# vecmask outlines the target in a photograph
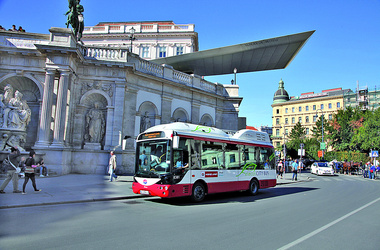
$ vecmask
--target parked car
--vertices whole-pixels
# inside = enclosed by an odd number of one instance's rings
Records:
[[[334,175],[334,170],[332,166],[327,163],[329,162],[314,162],[311,166],[311,172],[312,174],[321,175]]]

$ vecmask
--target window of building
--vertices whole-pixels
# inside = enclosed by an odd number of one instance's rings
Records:
[[[288,118],[285,118],[285,124],[288,124]]]
[[[276,142],[276,147],[279,148],[280,146],[280,142]]]
[[[285,108],[285,113],[288,113],[288,108]]]
[[[306,128],[306,132],[305,130],[306,135],[309,135],[309,128]]]
[[[329,110],[330,109],[332,109],[332,104],[330,102],[328,105]]]
[[[149,58],[150,56],[149,51],[149,47],[144,46],[143,48],[142,46],[142,58]]]
[[[302,108],[303,107],[299,106],[299,112],[302,112]]]
[[[324,108],[324,104],[321,104],[320,107],[321,110],[325,109]]]
[[[278,118],[276,118],[276,125],[279,125],[280,121],[280,119]]]
[[[299,117],[298,122],[301,123],[302,123],[302,117]]]
[[[340,102],[337,102],[337,108],[340,108]]]
[[[317,116],[313,116],[313,122],[315,123],[317,119]]]
[[[293,114],[295,112],[295,108],[293,106],[292,111]]]
[[[278,129],[276,129],[276,136],[280,136],[280,130]]]
[[[316,110],[316,105],[313,105],[313,110]]]
[[[305,118],[305,122],[308,123],[309,123],[309,116],[306,116]]]
[[[279,109],[276,109],[276,113],[279,114],[280,113]]]
[[[179,46],[177,47],[176,48],[176,55],[182,55],[184,52],[184,47],[183,46]]]
[[[305,109],[307,111],[309,111],[309,106],[306,106]]]
[[[159,47],[159,57],[161,58],[166,57],[166,47]]]
[[[332,120],[332,114],[329,114],[328,118],[329,116],[329,120]]]
[[[285,129],[285,135],[288,135],[288,129]]]
[[[292,123],[295,123],[295,118],[293,116],[292,120]]]

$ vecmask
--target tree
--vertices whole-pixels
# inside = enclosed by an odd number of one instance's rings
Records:
[[[328,122],[328,125],[326,126],[327,136],[329,143],[335,150],[339,151],[343,151],[360,150],[360,145],[352,143],[351,141],[357,129],[360,128],[365,120],[365,112],[364,112],[358,108],[354,109],[350,106],[345,109],[339,110],[333,117],[332,121]]]
[[[302,126],[300,122],[298,122],[292,129],[289,135],[289,140],[287,144],[288,150],[288,155],[293,158],[297,158],[298,156],[298,149],[300,148],[300,144],[303,143],[305,144],[306,134],[306,129],[303,127]]]
[[[363,117],[363,119],[360,119],[353,124],[357,126],[354,132],[354,134],[351,141],[351,145],[359,147],[361,151],[369,152],[371,148],[372,149],[380,149],[380,109],[377,109],[373,112],[368,110]]]

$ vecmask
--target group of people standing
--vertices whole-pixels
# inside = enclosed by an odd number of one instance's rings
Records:
[[[13,187],[13,193],[19,193],[26,194],[25,190],[27,184],[30,178],[35,192],[40,192],[41,190],[36,187],[35,174],[35,169],[39,167],[42,175],[43,169],[39,162],[36,165],[35,158],[35,152],[31,151],[28,158],[26,160],[23,156],[20,162],[18,162],[18,157],[21,155],[20,150],[16,147],[12,147],[11,152],[8,157],[8,163],[5,167],[6,173],[6,178],[0,187],[0,193],[5,194],[4,189],[12,179]],[[25,177],[21,192],[18,188],[18,181],[20,177],[20,173],[24,173]]]
[[[363,177],[375,180],[378,172],[380,172],[380,166],[378,161],[376,159],[374,163],[375,164],[371,164],[371,162],[367,162],[366,164],[362,166],[363,173]]]
[[[297,181],[297,177],[299,169],[302,165],[303,164],[300,160],[300,163],[296,158],[295,160],[290,162],[289,165],[290,168],[292,173],[293,173],[292,180],[293,180]],[[282,179],[285,172],[285,165],[284,160],[280,160],[277,165],[277,179],[280,175],[281,179]]]

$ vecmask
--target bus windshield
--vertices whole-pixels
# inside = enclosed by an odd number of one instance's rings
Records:
[[[149,140],[151,141],[139,142],[137,145],[137,156],[138,154],[136,172],[144,173],[149,174],[165,174],[170,172],[170,146],[168,140],[153,140],[155,141]]]

